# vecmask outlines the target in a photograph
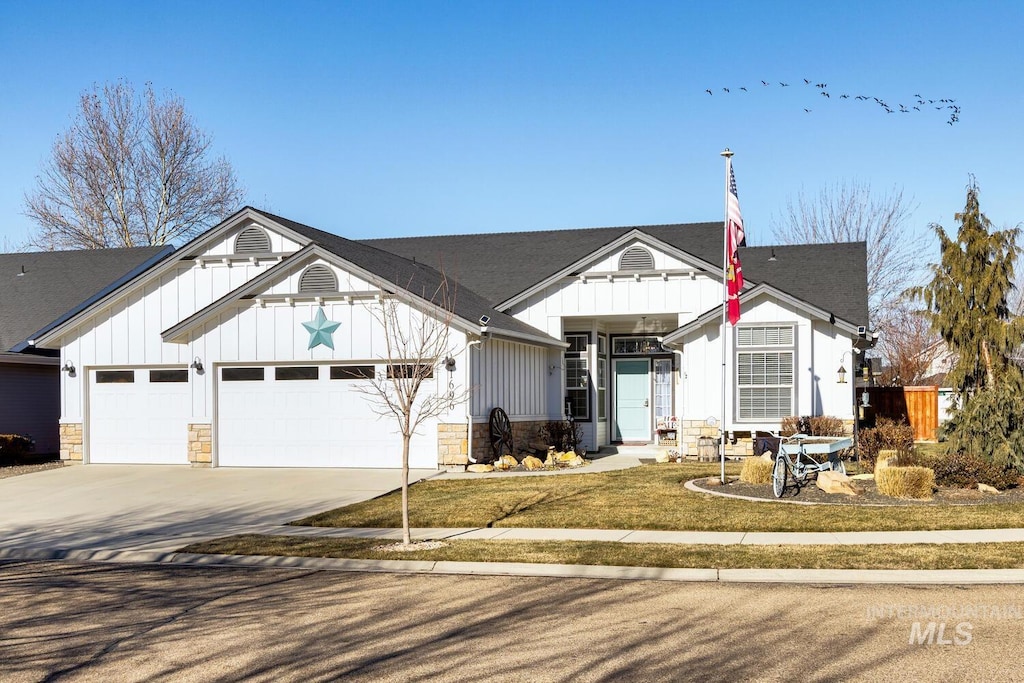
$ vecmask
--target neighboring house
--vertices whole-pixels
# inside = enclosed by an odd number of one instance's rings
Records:
[[[568,403],[591,450],[613,442],[651,442],[661,421],[676,420],[685,449],[693,450],[708,417],[721,418],[722,225],[714,223],[353,241],[247,207],[41,336],[36,344],[55,350],[79,372],[63,375],[62,454],[92,462],[145,462],[232,466],[398,467],[400,443],[393,420],[379,419],[359,387],[368,373],[386,374],[388,361],[372,310],[383,296],[399,301],[406,319],[430,310],[425,301],[444,276],[457,284],[451,334],[452,370],[440,364],[426,392],[468,391],[469,398],[428,423],[412,440],[412,467],[454,466],[484,456],[489,446],[487,417],[495,406],[506,410],[521,443],[548,421],[562,419]],[[726,429],[745,452],[752,431],[778,428],[784,416],[832,414],[853,421],[852,385],[837,383],[836,370],[854,346],[868,346],[865,244],[745,248],[740,252],[746,279],[740,324],[725,330],[728,345]],[[333,345],[311,345],[310,327],[322,314],[337,327],[327,335]]]
[[[59,358],[56,351],[37,348],[32,343],[37,336],[88,299],[137,269],[144,269],[171,250],[170,247],[0,254],[0,432],[32,436],[38,453],[54,453],[58,452],[58,423],[61,411],[60,404]]]

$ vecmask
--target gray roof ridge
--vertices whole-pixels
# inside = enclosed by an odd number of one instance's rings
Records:
[[[675,223],[661,223],[637,225],[609,226],[591,226],[564,228],[554,228],[534,230],[525,229],[521,230],[456,233],[445,233],[424,235],[394,236],[377,237],[354,240],[362,243],[386,240],[401,239],[405,240],[446,238],[451,237],[474,237],[566,233],[581,231],[612,230],[628,231],[633,230],[642,230],[646,228],[675,228],[693,226],[705,226],[722,222],[720,221],[696,221],[698,222]]]

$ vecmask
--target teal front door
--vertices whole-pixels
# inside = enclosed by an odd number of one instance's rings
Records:
[[[614,362],[615,420],[614,434],[617,441],[649,441],[651,437],[651,405],[649,370],[650,365],[649,360],[624,360],[616,359]]]

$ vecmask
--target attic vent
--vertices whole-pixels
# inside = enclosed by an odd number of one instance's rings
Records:
[[[271,246],[269,237],[263,229],[255,226],[251,226],[243,230],[235,240],[234,253],[266,253],[271,251]]]
[[[653,256],[649,250],[643,247],[635,246],[630,248],[620,257],[619,270],[652,270],[654,267],[654,261]]]
[[[318,264],[311,266],[304,271],[300,277],[299,284],[299,292],[313,292],[338,291],[338,286],[337,279],[333,271],[328,266]]]

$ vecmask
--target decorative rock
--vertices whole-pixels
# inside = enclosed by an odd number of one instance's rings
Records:
[[[989,485],[982,483],[978,483],[978,490],[984,493],[993,494],[1000,494],[999,490]]]
[[[561,462],[569,462],[578,457],[574,451],[568,451],[566,452],[560,452],[556,454],[556,459]]]
[[[847,476],[838,472],[832,471],[824,471],[817,474],[816,481],[817,487],[823,491],[830,494],[841,494],[845,495],[858,496],[864,493],[863,485]]]
[[[766,451],[760,455],[760,459],[769,462],[774,463],[774,454],[770,451]]]
[[[508,454],[501,457],[495,464],[495,468],[501,470],[507,470],[515,467],[519,464],[515,457]]]
[[[577,455],[573,460],[568,463],[569,468],[574,468],[583,467],[586,463],[582,457]]]
[[[483,473],[492,472],[496,469],[493,465],[485,464],[478,464],[470,464],[467,468],[467,472],[479,473]]]
[[[657,463],[666,463],[670,462],[671,458],[667,452],[659,452],[655,459]]]
[[[537,458],[532,456],[528,456],[520,463],[524,468],[531,471],[536,470],[542,469],[544,467],[544,463]]]

